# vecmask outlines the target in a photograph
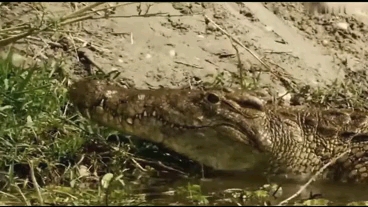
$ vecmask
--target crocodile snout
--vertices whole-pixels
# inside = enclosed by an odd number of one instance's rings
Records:
[[[78,81],[72,84],[69,88],[69,97],[73,104],[77,106],[80,109],[87,109],[93,106],[95,106],[99,104],[99,103],[102,99],[103,98],[101,93],[102,89],[99,87],[98,80],[93,80],[83,79],[85,80]]]

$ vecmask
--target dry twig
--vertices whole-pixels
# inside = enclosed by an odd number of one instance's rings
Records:
[[[276,76],[285,87],[289,89],[293,89],[293,83],[289,80],[282,76],[286,75],[284,74],[278,74],[281,73],[273,69],[267,64],[258,57],[253,51],[248,48],[243,44],[236,38],[230,34],[225,30],[222,28],[206,15],[204,15],[205,19],[210,22],[224,34],[228,37],[233,41],[243,48],[255,58],[266,68],[274,75]]]

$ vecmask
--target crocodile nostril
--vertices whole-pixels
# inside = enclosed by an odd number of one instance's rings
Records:
[[[212,93],[208,93],[206,98],[208,99],[206,100],[213,104],[216,104],[220,102],[220,98],[216,95]]]

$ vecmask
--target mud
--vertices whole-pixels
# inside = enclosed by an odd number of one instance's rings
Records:
[[[364,17],[349,14],[329,15],[308,14],[302,3],[250,3],[246,2],[230,3],[197,3],[157,3],[150,7],[148,14],[162,14],[157,16],[147,17],[137,17],[137,3],[117,8],[109,19],[98,19],[85,21],[76,27],[69,27],[70,32],[65,34],[56,34],[48,41],[58,43],[59,47],[43,44],[41,38],[32,37],[28,39],[28,43],[38,43],[27,47],[21,42],[15,46],[22,54],[26,54],[36,60],[59,59],[69,59],[67,66],[77,74],[85,74],[76,66],[81,51],[85,51],[105,72],[118,71],[126,84],[139,88],[178,87],[186,86],[193,80],[212,81],[215,76],[222,75],[225,83],[230,84],[233,75],[238,73],[238,60],[230,39],[211,23],[206,22],[202,14],[206,15],[251,50],[263,61],[270,65],[273,70],[285,74],[297,84],[323,87],[336,81],[343,82],[349,77],[360,83],[366,81],[367,37],[364,35],[368,29]],[[277,91],[284,91],[284,84],[243,48],[237,46],[245,70],[251,75],[257,71],[261,71],[259,83]],[[20,23],[32,17],[30,3],[10,3],[2,6],[2,27],[17,18],[16,22]],[[42,3],[44,9],[54,16],[58,16],[71,12],[69,3]],[[141,4],[142,9],[146,8],[148,4]]]

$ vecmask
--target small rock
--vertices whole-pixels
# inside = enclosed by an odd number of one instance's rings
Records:
[[[265,27],[266,31],[270,31],[269,32],[273,31],[273,27],[269,26],[267,26]]]
[[[288,105],[290,105],[291,95],[290,93],[285,93],[281,96],[283,99],[285,104],[286,103]]]
[[[349,24],[344,22],[338,22],[340,23],[336,23],[336,27],[340,29],[347,30],[349,26]]]
[[[360,39],[360,35],[356,32],[355,31],[351,33],[352,38],[356,39]]]
[[[290,100],[290,105],[303,105],[306,101],[305,97],[301,96],[303,95],[297,94],[293,94],[293,95]]]
[[[171,57],[177,56],[176,55],[176,54],[175,50],[170,50],[169,53]]]
[[[81,177],[86,177],[91,175],[90,171],[89,170],[86,166],[82,165],[81,165],[77,168],[78,170],[80,178]]]
[[[19,67],[23,66],[27,62],[27,58],[26,57],[21,55],[17,53],[13,53],[11,57],[11,61],[14,66]],[[4,52],[0,54],[1,58],[5,59],[6,58],[7,58],[9,54]]]
[[[217,28],[214,24],[210,23],[206,26],[207,31],[213,32],[217,30]]]
[[[327,40],[323,40],[322,43],[323,46],[327,46],[329,43],[329,41]]]

